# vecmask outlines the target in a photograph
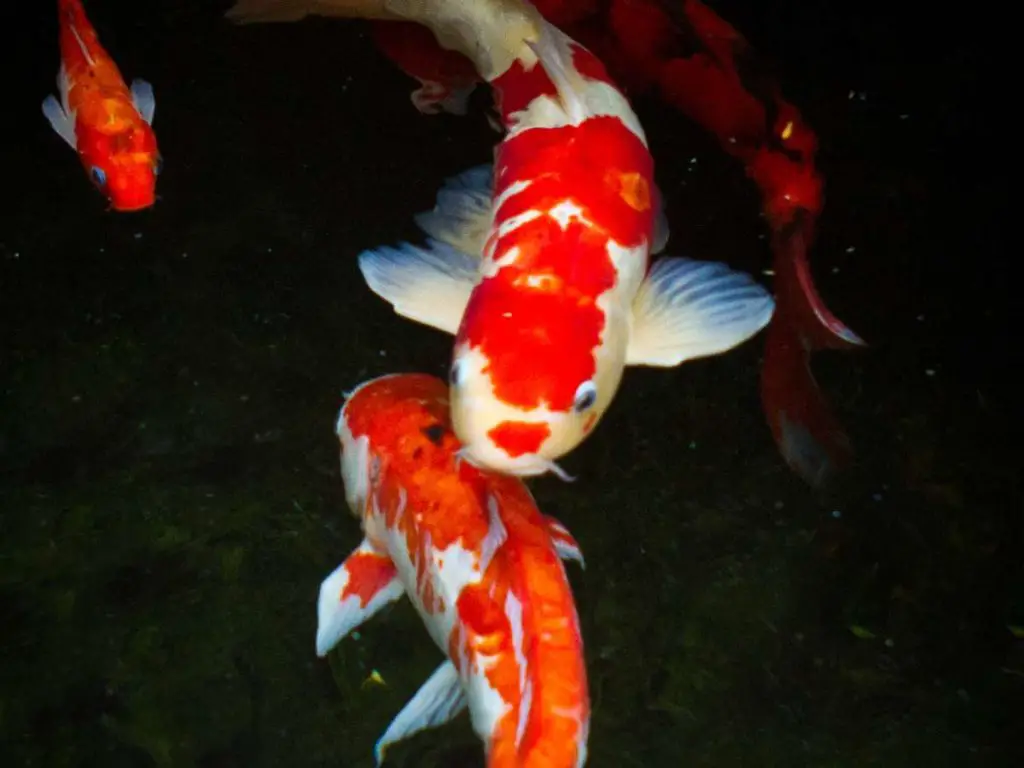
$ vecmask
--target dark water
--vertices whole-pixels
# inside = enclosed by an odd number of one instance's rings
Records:
[[[407,101],[412,85],[375,50],[358,24],[322,21],[237,29],[222,21],[220,3],[92,1],[87,9],[127,77],[145,76],[156,86],[158,135],[166,161],[157,208],[137,215],[113,216],[38,110],[59,64],[52,4],[23,4],[5,33],[17,54],[4,98],[6,200],[0,210],[0,371],[0,520],[0,766],[370,766],[373,742],[439,660],[408,604],[377,618],[324,662],[313,654],[318,583],[360,539],[344,508],[333,428],[342,390],[387,371],[444,372],[450,339],[397,317],[363,285],[353,257],[364,247],[419,236],[412,223],[447,175],[488,160],[493,136],[483,118],[420,117]],[[594,709],[589,766],[1008,766],[1024,764],[1019,734],[1024,694],[1024,608],[1018,410],[1013,373],[1020,341],[1008,311],[1015,242],[998,234],[1013,139],[984,92],[980,75],[998,74],[991,32],[961,17],[921,19],[885,4],[808,9],[800,2],[748,4],[715,3],[776,66],[788,94],[820,133],[828,200],[813,261],[819,287],[834,310],[873,344],[864,354],[821,354],[814,366],[859,449],[857,465],[829,493],[813,494],[782,465],[762,418],[756,388],[762,341],[674,371],[633,370],[598,433],[565,463],[576,484],[544,478],[533,485],[542,509],[561,518],[581,542],[589,569],[571,571],[585,638]],[[759,271],[769,263],[756,193],[737,166],[680,116],[645,101],[637,106],[654,148],[674,230],[670,250]],[[393,749],[389,765],[457,768],[480,765],[480,748],[463,718]],[[386,685],[364,683],[375,669]]]

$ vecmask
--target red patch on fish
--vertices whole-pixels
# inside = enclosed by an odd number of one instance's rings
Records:
[[[365,607],[373,597],[377,594],[395,577],[396,571],[395,567],[388,557],[362,552],[351,555],[346,563],[349,574],[349,580],[339,596],[339,600],[344,600],[351,596],[358,597],[361,607]]]
[[[525,68],[520,60],[516,60],[508,70],[491,82],[494,89],[496,106],[504,123],[509,124],[511,115],[524,109],[535,99],[541,96],[556,96],[557,89],[545,70],[539,64],[529,69]]]
[[[497,196],[517,181],[531,181],[528,187],[507,197],[495,213],[498,226],[516,217],[536,211],[539,215],[492,239],[494,261],[499,261],[516,248],[516,258],[477,286],[467,306],[458,339],[483,352],[495,394],[504,402],[527,410],[544,404],[553,410],[569,411],[580,383],[593,377],[596,370],[594,351],[601,342],[606,318],[596,299],[615,286],[618,274],[608,250],[610,239],[625,247],[639,247],[653,232],[652,161],[642,141],[616,117],[594,117],[577,126],[529,129],[505,141],[498,150]]]
[[[513,458],[529,454],[536,454],[544,442],[551,434],[550,427],[544,422],[534,422],[504,421],[489,431],[488,435],[496,445]]]

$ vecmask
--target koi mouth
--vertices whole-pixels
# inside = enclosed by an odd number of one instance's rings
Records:
[[[500,462],[500,466],[496,463],[482,460],[479,456],[474,455],[472,446],[464,445],[455,453],[456,461],[465,461],[480,470],[505,473],[520,477],[539,476],[550,472],[565,482],[574,482],[576,478],[568,473],[554,461],[536,454],[522,454],[513,458],[505,455]]]

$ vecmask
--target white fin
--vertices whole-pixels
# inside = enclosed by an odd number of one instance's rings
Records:
[[[537,41],[526,41],[557,89],[559,100],[572,123],[579,124],[590,116],[587,106],[579,94],[585,89],[581,76],[572,63],[572,56],[568,44],[572,39],[546,21],[540,18],[537,25],[539,34]]]
[[[405,590],[389,558],[379,552],[365,539],[355,551],[321,583],[318,601],[318,623],[316,639],[317,656],[323,657],[346,635],[386,606],[405,594]],[[374,583],[353,585],[353,581],[369,573],[375,579]],[[360,561],[369,558],[380,559],[379,567],[367,569]],[[387,578],[389,566],[392,574],[391,579]],[[363,600],[368,594],[369,598],[364,604]],[[365,567],[356,567],[357,563]]]
[[[654,202],[656,214],[653,238],[651,250],[652,255],[657,254],[662,252],[666,246],[670,235],[670,231],[665,206],[664,199],[659,187],[655,183],[654,188]]]
[[[42,112],[58,135],[66,141],[74,150],[78,146],[73,123],[56,97],[50,94],[42,103]]]
[[[491,165],[483,164],[469,169],[447,179],[437,195],[433,210],[417,214],[414,218],[418,226],[430,237],[448,245],[467,255],[481,257],[493,220],[492,192],[493,170]]]
[[[391,745],[422,730],[442,725],[452,720],[467,707],[467,699],[458,673],[451,661],[444,661],[393,720],[382,737],[376,743],[374,751],[376,762],[379,767],[383,761],[385,750]]]
[[[479,260],[438,241],[430,240],[427,248],[404,244],[396,248],[388,247],[366,250],[358,256],[359,266],[370,289],[379,296],[393,305],[396,313],[454,335],[458,329],[471,293],[478,280]]]
[[[756,334],[770,321],[774,308],[774,302],[768,291],[747,274],[732,270],[724,264],[679,258],[662,258],[655,261],[636,296],[633,307],[633,324],[627,352],[626,365],[675,366],[684,361],[725,352]]]
[[[489,494],[487,500],[488,522],[488,530],[481,545],[481,551],[479,563],[479,569],[482,576],[486,572],[497,552],[507,539],[508,533],[499,513],[499,501],[493,494]]]
[[[585,562],[579,544],[565,526],[553,517],[544,517],[556,551],[560,558],[564,560],[574,560],[585,570]]]
[[[130,89],[135,106],[146,123],[152,124],[154,118],[156,106],[154,93],[152,85],[146,80],[137,78],[132,81]]]

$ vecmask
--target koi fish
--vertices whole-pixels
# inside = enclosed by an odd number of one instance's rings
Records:
[[[549,20],[594,53],[632,99],[654,93],[717,137],[723,150],[740,160],[761,191],[766,220],[771,228],[776,310],[768,329],[761,381],[762,408],[786,464],[811,485],[820,486],[849,460],[853,449],[810,370],[810,354],[819,349],[861,349],[866,343],[830,311],[816,290],[807,257],[824,200],[823,181],[815,166],[816,136],[769,76],[742,35],[699,0],[535,0],[535,7]],[[393,21],[372,21],[374,38],[381,50],[409,75],[421,81],[420,95],[434,93],[440,102],[453,93],[468,93],[472,88],[472,62],[459,51],[446,49],[431,35],[413,35]],[[420,112],[456,111],[435,103]],[[321,0],[320,6],[338,7],[344,0]]]
[[[447,386],[438,378],[419,374],[393,374],[365,382],[347,397],[335,427],[341,444],[341,468],[347,502],[362,524],[365,539],[320,586],[316,651],[321,658],[356,627],[406,594],[446,659],[394,719],[374,748],[379,765],[388,746],[421,730],[446,723],[468,708],[474,730],[484,743],[489,768],[568,768],[585,765],[591,711],[578,617],[561,558],[584,562],[578,545],[562,524],[541,514],[526,486],[516,478],[481,471],[458,459],[459,444],[450,427]]]
[[[450,374],[453,425],[466,459],[480,466],[521,476],[552,472],[570,479],[555,461],[588,437],[614,398],[626,365],[672,367],[688,360],[725,352],[759,332],[771,318],[774,303],[767,291],[747,275],[720,264],[673,257],[649,260],[664,247],[667,231],[644,132],[627,100],[594,55],[549,23],[526,3],[508,1],[439,7],[425,22],[445,45],[465,52],[494,90],[505,135],[495,151],[494,171],[477,167],[447,181],[433,210],[416,218],[430,238],[426,248],[407,244],[364,251],[358,261],[369,287],[404,316],[456,335]]]
[[[155,186],[162,162],[154,133],[151,127],[155,111],[155,101],[152,87],[146,80],[134,79],[129,89],[113,60],[102,46],[79,0],[58,0],[61,64],[57,81],[61,99],[49,95],[42,103],[42,111],[53,128],[77,153],[93,184],[108,198],[112,208],[117,211],[135,211],[152,206],[155,200]]]

